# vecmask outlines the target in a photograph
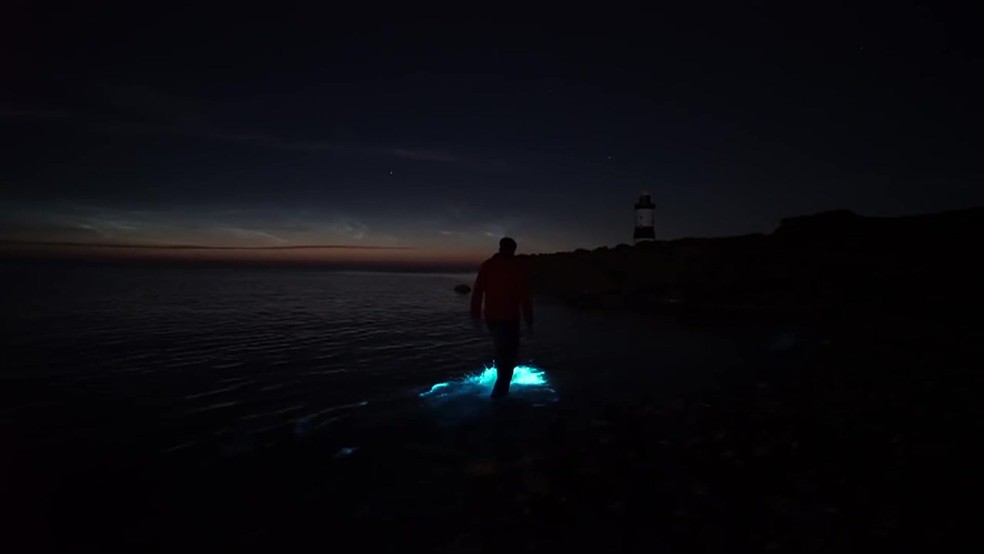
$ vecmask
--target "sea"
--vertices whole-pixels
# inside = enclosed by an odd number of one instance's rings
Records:
[[[550,436],[550,426],[574,413],[593,413],[621,400],[673,400],[748,368],[775,340],[770,329],[687,326],[672,318],[626,310],[580,310],[541,296],[534,299],[535,328],[523,334],[519,368],[506,404],[487,398],[494,379],[492,344],[486,330],[469,319],[469,296],[455,293],[455,285],[471,283],[475,274],[357,272],[309,268],[186,267],[21,263],[0,265],[0,493],[12,510],[10,524],[33,550],[150,551],[182,550],[198,537],[210,537],[212,547],[251,544],[262,537],[275,542],[287,535],[333,541],[322,529],[326,516],[344,522],[333,534],[358,521],[387,521],[426,513],[438,518],[427,498],[451,502],[464,485],[462,467],[483,467],[480,460],[503,455],[503,448],[525,448]]]
[[[434,418],[445,417],[434,404],[460,393],[458,405],[487,402],[482,386],[474,386],[494,363],[489,335],[468,318],[469,296],[453,292],[456,285],[471,283],[475,274],[356,272],[306,268],[172,267],[19,264],[4,267],[0,293],[3,367],[0,371],[0,424],[19,450],[54,449],[70,455],[72,445],[140,439],[143,452],[162,454],[198,448],[212,456],[216,444],[250,445],[261,441],[265,433],[330,433],[334,422],[363,413],[398,414],[435,410]],[[534,391],[515,386],[513,395],[539,405],[569,401],[600,401],[643,392],[656,395],[698,385],[745,360],[752,331],[699,330],[644,314],[578,311],[545,298],[537,298],[534,333],[524,333],[521,362],[543,375],[543,384]]]

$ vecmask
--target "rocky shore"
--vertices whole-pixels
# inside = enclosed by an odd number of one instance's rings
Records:
[[[527,256],[536,292],[587,308],[623,308],[685,314],[698,317],[788,317],[834,318],[846,311],[865,310],[914,312],[928,315],[962,311],[969,304],[980,305],[982,273],[973,253],[975,237],[984,236],[984,207],[926,215],[886,218],[864,217],[845,210],[784,219],[773,233],[720,238],[688,238],[544,255]]]

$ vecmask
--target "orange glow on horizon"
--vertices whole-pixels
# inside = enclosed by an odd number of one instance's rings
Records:
[[[0,254],[32,258],[78,260],[161,261],[272,263],[327,264],[393,264],[410,266],[421,265],[476,265],[492,253],[461,249],[409,248],[402,249],[318,246],[298,248],[212,248],[208,247],[77,244],[8,243],[0,246]]]

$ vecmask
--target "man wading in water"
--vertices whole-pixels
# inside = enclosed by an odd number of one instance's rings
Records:
[[[491,398],[501,398],[507,395],[517,360],[520,340],[519,331],[520,315],[532,332],[533,320],[531,292],[528,274],[515,256],[517,244],[513,239],[507,237],[500,239],[499,252],[482,264],[475,282],[471,299],[471,317],[476,321],[481,321],[484,295],[484,318],[495,345],[497,376]]]

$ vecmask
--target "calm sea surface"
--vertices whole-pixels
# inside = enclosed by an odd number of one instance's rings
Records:
[[[223,444],[232,449],[282,431],[330,433],[334,423],[361,412],[434,409],[418,396],[433,385],[480,371],[491,359],[491,342],[467,317],[468,297],[453,293],[453,285],[472,282],[473,275],[361,273],[318,270],[16,266],[3,268],[2,309],[2,369],[0,373],[0,425],[22,451],[111,440],[139,442],[146,452],[163,454]],[[537,298],[537,335],[524,339],[523,359],[545,369],[552,390],[551,402],[678,388],[689,376],[705,376],[740,363],[749,338],[729,333],[690,330],[668,320],[622,314],[578,312]]]

